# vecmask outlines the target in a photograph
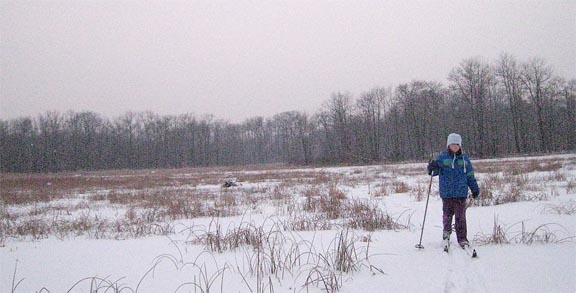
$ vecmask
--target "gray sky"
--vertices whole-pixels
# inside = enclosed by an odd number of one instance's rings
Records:
[[[374,87],[394,86],[416,79],[445,82],[450,70],[466,58],[480,56],[492,62],[503,52],[511,53],[522,61],[535,56],[544,58],[562,78],[576,78],[576,1],[430,1],[382,0],[330,1],[321,0],[265,1],[230,0],[226,1],[142,1],[71,0],[49,1],[0,0],[1,57],[0,119],[9,119],[24,116],[35,116],[46,111],[90,110],[111,118],[129,111],[152,111],[159,114],[214,114],[217,118],[237,122],[256,116],[270,117],[283,111],[296,110],[314,113],[335,91],[349,92],[355,96]]]

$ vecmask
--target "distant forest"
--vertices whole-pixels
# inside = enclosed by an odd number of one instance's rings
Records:
[[[355,97],[348,93],[337,92],[327,99],[321,108],[314,115],[296,111],[279,113],[270,118],[256,117],[248,119],[241,123],[232,123],[209,116],[198,117],[192,114],[173,116],[161,116],[151,112],[134,113],[130,112],[110,120],[94,112],[47,112],[35,118],[22,118],[0,121],[0,172],[50,172],[82,170],[161,168],[171,168],[272,163],[305,164],[358,164],[405,160],[423,160],[444,148],[447,135],[453,131],[463,135],[463,150],[474,158],[480,158],[535,153],[568,152],[576,151],[576,80],[566,80],[556,75],[552,67],[538,57],[523,62],[506,53],[498,59],[488,63],[481,58],[465,59],[449,73],[447,85],[426,81],[415,81],[392,88],[374,88]]]

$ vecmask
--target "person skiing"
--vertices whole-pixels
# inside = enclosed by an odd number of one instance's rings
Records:
[[[439,191],[443,207],[443,240],[449,241],[452,230],[452,220],[455,215],[455,229],[458,243],[463,248],[470,245],[467,236],[466,209],[466,203],[469,188],[474,199],[478,198],[480,191],[477,181],[474,175],[474,169],[468,156],[462,153],[462,139],[460,135],[455,133],[450,133],[447,139],[447,149],[441,153],[434,159],[429,162],[427,169],[430,176],[439,176]]]

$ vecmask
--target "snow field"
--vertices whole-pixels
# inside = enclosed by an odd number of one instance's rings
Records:
[[[29,235],[8,235],[8,226],[2,225],[0,292],[10,292],[17,283],[16,292],[87,292],[100,286],[99,292],[202,292],[208,289],[213,292],[322,292],[338,289],[345,292],[576,292],[576,267],[576,212],[572,207],[576,199],[576,154],[543,157],[515,158],[501,166],[502,160],[473,160],[480,184],[500,176],[503,182],[490,186],[495,197],[508,195],[513,187],[522,187],[522,200],[497,205],[471,206],[468,210],[468,237],[478,250],[479,259],[471,259],[454,245],[449,255],[441,250],[441,201],[437,195],[437,178],[434,178],[422,243],[426,249],[414,249],[419,239],[430,177],[425,174],[425,164],[411,164],[278,170],[243,171],[217,172],[212,176],[237,177],[243,185],[224,192],[214,180],[178,186],[237,198],[239,212],[233,216],[167,220],[172,232],[136,237],[94,239],[94,234],[85,233],[45,236],[35,239]],[[92,193],[106,193],[110,190],[96,190],[45,203],[3,205],[3,214],[16,218],[3,217],[1,221],[15,225],[30,218],[50,222],[56,209],[62,210],[62,218],[78,218],[88,214],[93,218],[114,220],[125,216],[130,207],[109,202],[89,200]],[[325,194],[332,185],[349,200],[370,203],[406,228],[387,230],[346,229],[346,218],[328,219],[323,210],[306,211],[307,194]],[[250,239],[234,248],[225,248],[220,252],[208,249],[219,232],[221,236],[242,234]],[[304,231],[289,229],[291,221],[305,217],[329,226],[327,230]],[[515,175],[507,167],[511,164],[534,165],[533,160],[542,165],[555,163],[560,168],[552,170],[535,170]],[[339,252],[356,253],[346,273],[339,269],[336,260]],[[501,227],[508,243],[488,243],[496,227]],[[173,176],[184,179],[199,175],[195,173],[178,173]],[[261,201],[257,199],[259,192],[272,194]],[[484,168],[504,168],[495,172],[483,173]],[[250,176],[264,176],[252,181],[243,180]],[[347,249],[339,251],[339,244],[345,244]],[[521,186],[516,177],[528,182]],[[289,173],[300,179],[291,180]],[[80,208],[66,210],[71,205]],[[264,243],[262,247],[253,244]]]

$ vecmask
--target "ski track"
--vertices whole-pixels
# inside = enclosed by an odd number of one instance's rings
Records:
[[[454,283],[455,279],[453,276],[454,271],[455,267],[455,259],[453,255],[454,251],[449,251],[447,256],[448,260],[447,263],[447,267],[446,278],[443,292],[445,293],[456,292],[458,291],[458,285]]]
[[[443,293],[470,292],[489,292],[485,284],[485,279],[482,274],[483,270],[481,268],[481,261],[470,256],[458,246],[451,245],[450,250],[447,254],[448,258],[446,272],[446,277]]]

